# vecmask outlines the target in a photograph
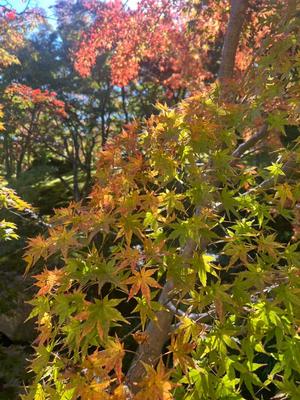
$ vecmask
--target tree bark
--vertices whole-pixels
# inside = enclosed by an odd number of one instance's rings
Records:
[[[124,87],[122,87],[121,92],[122,102],[122,106],[125,118],[125,122],[127,125],[129,121],[128,110],[127,112],[126,97],[126,93]]]
[[[5,169],[5,177],[8,179],[10,179],[12,175],[11,155],[10,147],[11,149],[10,139],[7,132],[5,132],[4,135],[4,151]]]
[[[245,19],[248,6],[248,0],[231,0],[231,8],[229,21],[224,41],[222,52],[222,57],[218,77],[222,86],[229,79],[233,77],[235,61],[236,54],[242,29]]]
[[[73,145],[74,146],[73,151],[72,161],[73,177],[73,196],[75,201],[79,201],[80,200],[79,181],[79,146],[77,132],[72,131],[72,135]]]

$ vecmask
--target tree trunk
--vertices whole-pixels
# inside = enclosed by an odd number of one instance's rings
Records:
[[[80,200],[79,181],[79,176],[78,171],[79,173],[79,145],[78,141],[77,132],[72,131],[73,147],[74,145],[73,152],[72,160],[73,178],[73,196],[75,201],[79,201]]]
[[[10,146],[8,134],[7,132],[4,132],[4,144],[3,142],[4,148],[4,154],[5,172],[5,177],[8,179],[10,179],[12,175],[12,170],[10,154]]]
[[[235,62],[235,58],[239,42],[240,36],[245,19],[246,13],[248,6],[248,0],[231,0],[231,6],[230,17],[224,41],[222,52],[222,58],[218,76],[222,87],[229,78],[230,80],[233,76]]]
[[[101,146],[103,150],[105,146],[105,145],[107,141],[107,131],[106,127],[104,111],[101,115]]]
[[[91,188],[92,178],[92,170],[91,172],[92,166],[92,151],[94,150],[89,150],[86,155],[85,160],[84,168],[85,170],[85,182],[81,193],[81,197],[83,198],[87,196]]]
[[[122,100],[122,106],[125,118],[125,122],[127,125],[129,121],[128,110],[127,112],[126,97],[126,93],[124,88],[123,86],[121,90]]]

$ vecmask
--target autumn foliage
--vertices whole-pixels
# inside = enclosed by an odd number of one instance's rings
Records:
[[[0,33],[1,37],[0,50],[0,69],[5,68],[15,63],[20,63],[16,55],[16,50],[24,45],[24,37],[25,33],[29,27],[33,27],[36,23],[41,17],[37,11],[33,9],[28,10],[26,16],[20,15],[15,10],[10,7],[0,5]]]
[[[184,2],[176,2],[149,0],[138,2],[137,8],[133,10],[123,5],[120,0],[103,3],[86,2],[87,9],[92,13],[94,20],[89,32],[83,35],[82,42],[76,54],[75,67],[81,75],[88,76],[99,54],[108,52],[112,75],[112,82],[117,85],[124,86],[141,74],[144,68],[148,79],[161,80],[164,85],[175,89],[187,84],[188,80],[200,77],[202,80],[211,77],[211,73],[205,69],[203,63],[205,58],[208,63],[207,55],[209,47],[206,42],[206,47],[197,41],[199,32],[187,32],[188,22],[183,10]],[[219,30],[218,20],[222,20],[222,15],[211,25],[208,20],[207,26],[212,30],[206,34],[215,40],[215,35]],[[222,3],[214,11],[216,15],[222,9]],[[203,19],[207,16],[201,15]]]
[[[57,94],[54,92],[50,92],[47,90],[33,89],[25,85],[17,84],[13,84],[6,89],[6,96],[11,99],[15,103],[20,103],[23,108],[30,107],[47,108],[53,112],[63,117],[67,116],[65,109],[65,105],[63,101],[57,99]]]
[[[139,77],[162,84],[171,90],[175,90],[183,87],[193,91],[197,90],[205,84],[214,80],[217,72],[216,63],[220,56],[220,52],[226,29],[230,9],[227,1],[189,2],[179,0],[171,1],[145,0],[138,2],[136,8],[132,9],[123,4],[120,0],[114,0],[107,2],[84,1],[84,5],[90,14],[92,23],[89,32],[84,32],[78,49],[75,54],[75,67],[81,75],[88,76],[96,62],[98,56],[106,53],[111,70],[112,83],[119,86],[126,86],[131,81]],[[284,2],[251,1],[246,16],[248,24],[241,38],[236,56],[236,71],[243,72],[248,68],[260,47],[263,39],[272,32],[273,19],[279,13],[283,12]]]
[[[199,11],[189,2],[175,3],[144,0],[133,11],[118,2],[85,2],[94,17],[90,32],[86,33],[76,55],[76,69],[87,76],[102,51],[108,54],[113,83],[122,86],[139,77],[146,63],[153,63],[161,72],[168,71],[163,83],[171,88],[202,81],[202,90],[172,108],[157,104],[158,113],[146,120],[129,124],[106,144],[99,156],[94,185],[87,202],[71,203],[68,207],[56,210],[47,235],[30,239],[26,251],[27,272],[33,268],[40,269],[35,275],[36,296],[31,302],[39,334],[35,344],[36,353],[31,365],[36,378],[24,399],[142,400],[249,399],[270,398],[269,394],[294,399],[300,397],[299,384],[299,297],[300,285],[299,262],[299,137],[287,146],[270,147],[271,138],[285,133],[285,126],[299,126],[299,5],[297,1],[277,2],[231,2],[210,2]],[[204,66],[219,55],[219,64],[228,62],[225,46],[222,55],[219,46],[229,38],[231,22],[238,15],[241,3],[245,6],[243,30],[236,33],[239,44],[231,56],[237,59],[235,72],[209,85],[215,74]],[[282,220],[288,228],[286,237],[277,227]],[[261,160],[257,157],[266,149],[267,157]],[[191,27],[191,12],[196,20]],[[35,99],[46,94],[40,91]]]

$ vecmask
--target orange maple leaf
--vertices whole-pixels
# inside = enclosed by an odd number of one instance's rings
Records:
[[[145,297],[148,303],[150,303],[150,287],[161,288],[161,286],[155,279],[151,277],[157,270],[157,268],[147,269],[144,267],[139,271],[133,271],[133,275],[124,281],[122,282],[125,284],[132,284],[129,294],[128,300],[130,299],[135,295],[141,290],[142,293]]]
[[[148,341],[149,337],[149,334],[147,332],[138,330],[138,331],[131,335],[138,344],[142,344]]]
[[[80,385],[78,388],[78,396],[79,394],[81,399],[92,400],[109,400],[110,396],[108,393],[107,388],[110,386],[111,382],[108,378],[107,380],[106,380],[102,382],[98,382],[94,379],[91,383]]]
[[[60,285],[62,279],[65,274],[65,272],[61,270],[59,270],[55,268],[54,270],[44,270],[41,274],[33,276],[37,281],[34,285],[40,288],[37,294],[39,296],[41,296],[51,292],[54,288]]]
[[[37,261],[41,258],[47,259],[49,248],[49,242],[44,238],[40,235],[38,235],[38,236],[34,238],[30,238],[28,241],[28,245],[26,247],[26,251],[24,257],[25,262],[26,261],[27,265],[25,273],[27,273],[32,266],[36,264]]]
[[[98,376],[105,376],[109,374],[114,369],[117,378],[120,383],[122,379],[122,360],[125,354],[123,342],[122,344],[118,338],[114,341],[110,341],[109,345],[106,349],[101,351],[95,349],[94,353],[87,357],[87,359],[84,363],[84,367],[94,374]]]
[[[49,339],[51,335],[52,329],[51,315],[50,314],[45,312],[43,316],[38,323],[39,332],[39,336],[36,338],[35,342],[39,344],[39,345],[43,345]]]
[[[131,399],[129,390],[127,387],[127,386],[122,384],[123,385],[119,385],[114,391],[113,394],[110,398],[110,400],[128,400],[130,397]]]

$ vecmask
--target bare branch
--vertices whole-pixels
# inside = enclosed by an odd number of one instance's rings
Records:
[[[268,133],[268,128],[267,124],[264,124],[260,130],[255,134],[249,138],[246,142],[242,143],[232,154],[233,158],[240,158],[244,153],[252,148],[257,143],[266,137]]]
[[[22,213],[12,209],[8,208],[7,211],[15,215],[24,220],[28,221],[28,219],[31,220],[32,223],[42,228],[48,229],[52,227],[52,225],[46,222],[45,221],[42,217],[35,213],[33,210],[29,209],[25,209]]]
[[[198,321],[202,320],[205,318],[211,317],[209,313],[191,313],[185,312],[182,310],[178,308],[170,301],[171,302],[168,302],[166,306],[173,314],[178,316],[181,317],[187,317],[193,320]]]

